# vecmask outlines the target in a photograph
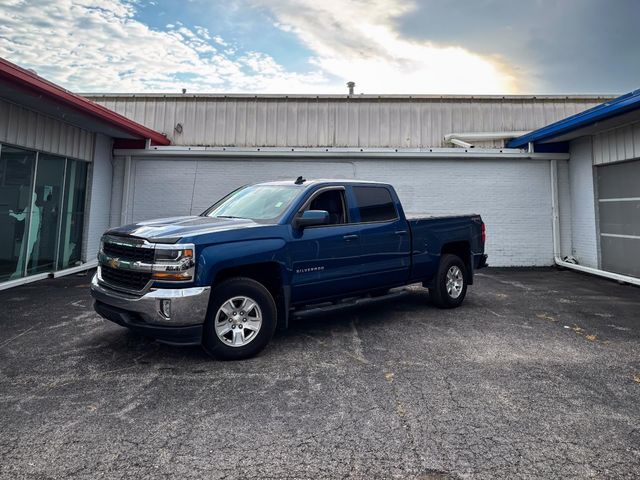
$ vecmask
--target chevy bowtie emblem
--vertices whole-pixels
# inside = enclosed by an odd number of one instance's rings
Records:
[[[113,258],[108,261],[108,265],[112,268],[117,268],[120,266],[120,262],[119,259],[115,258]]]

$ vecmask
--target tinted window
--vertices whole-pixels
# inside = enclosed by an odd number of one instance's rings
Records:
[[[354,191],[359,212],[361,222],[371,222],[389,220],[397,218],[395,206],[389,191],[385,188],[379,187],[354,187]]]

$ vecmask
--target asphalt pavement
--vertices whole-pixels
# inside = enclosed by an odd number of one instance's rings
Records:
[[[199,347],[172,347],[138,336],[101,318],[92,310],[88,275],[48,280],[0,292],[0,479],[108,478],[119,479],[163,478],[252,479],[349,478],[375,479],[522,478],[640,478],[640,289],[569,271],[488,269],[480,272],[461,309],[441,311],[430,305],[427,291],[413,287],[406,296],[364,307],[296,321],[288,331],[277,333],[269,347],[257,358],[236,362],[214,362]]]

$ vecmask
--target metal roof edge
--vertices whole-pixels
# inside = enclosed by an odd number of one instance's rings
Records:
[[[520,148],[531,142],[537,142],[543,140],[550,140],[561,135],[612,117],[618,116],[633,110],[640,108],[640,88],[574,115],[553,123],[522,136],[514,139],[507,143],[507,148]]]
[[[357,94],[353,95],[339,94],[260,94],[238,93],[110,93],[92,93],[82,93],[83,97],[99,99],[134,98],[166,98],[170,99],[185,98],[194,99],[201,98],[224,99],[321,99],[349,100],[353,101],[378,99],[383,100],[421,100],[511,100],[515,101],[522,100],[607,100],[615,98],[618,94],[550,95],[447,95],[425,94]]]
[[[90,115],[130,134],[138,136],[144,139],[149,139],[154,143],[160,145],[169,145],[170,141],[165,135],[142,125],[99,104],[87,98],[69,91],[43,78],[38,75],[0,57],[0,77],[27,88],[83,113]]]

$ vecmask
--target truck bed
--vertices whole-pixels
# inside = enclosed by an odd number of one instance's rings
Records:
[[[472,213],[467,214],[453,213],[437,213],[439,214],[424,212],[419,212],[415,213],[410,211],[409,213],[405,213],[406,219],[409,221],[413,220],[428,219],[456,218],[463,217],[477,217],[481,215]]]
[[[480,215],[474,214],[463,215],[459,214],[443,215],[409,213],[406,216],[411,234],[412,244],[412,257],[410,281],[418,281],[428,278],[433,278],[437,270],[442,252],[447,250],[447,246],[468,245],[468,252],[466,256],[469,260],[471,269],[475,268],[478,264],[476,256],[484,251],[481,238],[482,232],[482,221]]]

